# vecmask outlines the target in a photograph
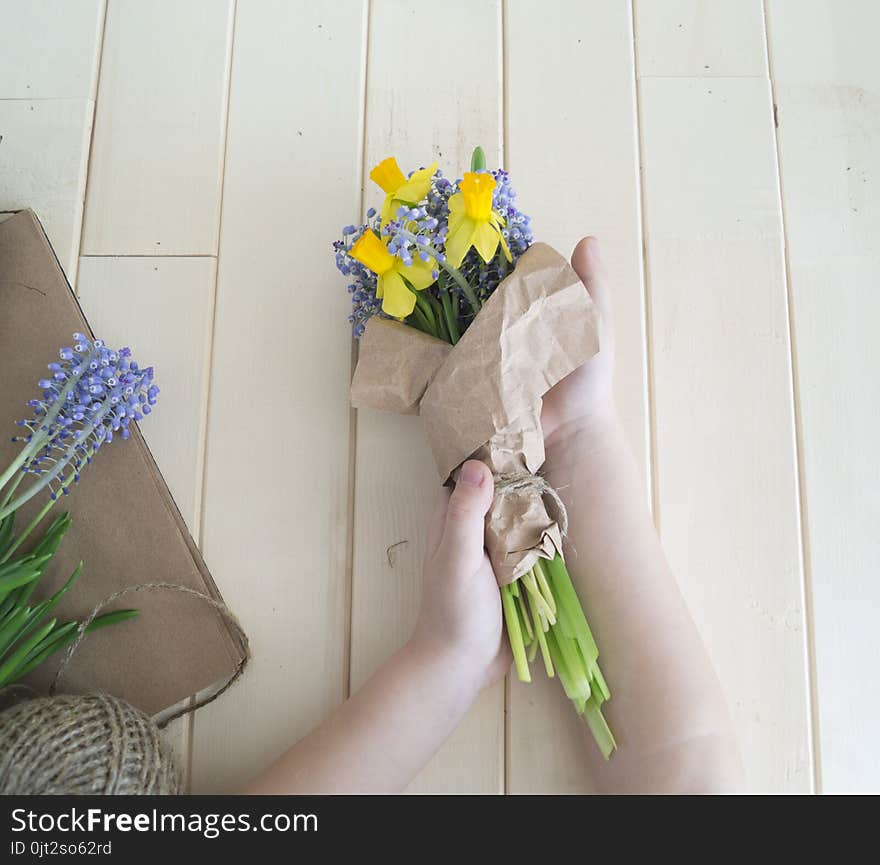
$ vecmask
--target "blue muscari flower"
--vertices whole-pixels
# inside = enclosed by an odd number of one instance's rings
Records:
[[[363,334],[366,322],[374,315],[386,316],[381,310],[382,300],[376,297],[376,275],[350,255],[351,248],[366,230],[379,230],[379,221],[375,208],[370,208],[367,212],[367,222],[359,226],[354,226],[354,232],[343,231],[342,239],[335,241],[333,245],[337,269],[349,278],[348,291],[351,297],[352,309],[349,318],[355,336],[359,337]]]
[[[17,423],[29,432],[12,440],[25,445],[16,461],[21,473],[38,476],[39,480],[12,502],[8,509],[18,507],[42,489],[47,488],[53,500],[59,493],[68,494],[70,484],[78,481],[81,472],[103,445],[111,442],[117,433],[122,439],[129,439],[131,421],[141,421],[158,401],[159,389],[154,383],[153,367],[141,367],[132,359],[130,348],[110,349],[99,339],[92,340],[84,334],[75,333],[73,345],[59,350],[60,361],[48,364],[52,376],[40,379],[37,384],[42,393],[41,398],[27,401],[33,416]]]

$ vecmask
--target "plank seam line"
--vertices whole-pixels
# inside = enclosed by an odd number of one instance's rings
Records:
[[[509,49],[508,40],[509,18],[508,0],[502,0],[500,7],[500,66],[501,88],[501,121],[500,125],[501,141],[501,164],[510,171],[509,148]],[[502,706],[501,778],[501,795],[510,795],[511,712],[511,674],[509,671],[504,679]]]
[[[766,74],[730,74],[706,75],[682,73],[673,75],[646,74],[638,76],[643,80],[690,80],[695,81],[732,80],[741,80],[762,79],[766,78]]]
[[[99,42],[96,53],[97,59],[97,72],[94,79],[94,91],[90,100],[92,108],[91,125],[89,140],[88,157],[86,163],[86,174],[82,192],[82,207],[80,215],[80,225],[78,251],[73,277],[74,295],[79,296],[78,286],[79,264],[83,252],[88,194],[88,183],[92,172],[94,152],[93,148],[97,117],[97,111],[104,51],[109,0],[103,0],[102,15]]]
[[[171,260],[176,259],[215,259],[219,256],[215,253],[209,254],[173,253],[151,254],[103,253],[105,254],[96,254],[80,255],[79,258],[90,259],[167,259]]]
[[[344,599],[344,633],[342,682],[344,700],[351,696],[352,682],[353,614],[355,557],[357,485],[357,453],[358,411],[353,407],[349,408],[349,431],[347,524]],[[367,136],[370,40],[372,9],[371,0],[364,0],[364,22],[362,40],[363,76],[360,106],[359,148],[360,152],[358,184],[360,189],[359,204],[359,218],[363,218],[365,201],[365,188],[367,152]],[[353,374],[358,354],[357,339],[352,335],[351,345],[350,378]]]
[[[642,298],[643,308],[642,323],[643,331],[642,336],[645,355],[643,393],[646,404],[646,429],[643,435],[646,440],[646,470],[649,498],[655,529],[660,534],[659,488],[656,425],[656,397],[654,383],[654,368],[653,319],[649,272],[647,234],[645,222],[646,198],[643,159],[644,145],[641,118],[641,101],[635,0],[630,0],[634,108],[636,132],[635,142],[639,189],[639,195],[637,200],[639,241],[641,253]]]
[[[234,50],[237,16],[237,0],[231,0],[229,19],[229,47],[228,54],[222,158],[219,167],[220,174],[218,191],[219,203],[217,221],[216,256],[192,256],[215,258],[208,339],[205,351],[207,372],[203,387],[204,405],[200,422],[202,429],[197,468],[200,481],[197,485],[198,542],[200,550],[204,550],[205,538],[205,502],[207,487],[207,460],[214,357],[219,275],[220,269],[220,242],[222,224],[229,128],[229,123],[234,57]],[[192,779],[195,730],[195,712],[188,715],[188,739],[187,768],[188,790]]]
[[[801,574],[801,585],[805,627],[804,637],[807,668],[808,706],[808,733],[811,747],[813,791],[821,794],[822,783],[821,744],[819,734],[819,717],[812,579],[807,522],[807,508],[803,459],[803,428],[800,404],[800,385],[798,372],[791,273],[780,145],[777,124],[771,115],[777,175],[777,192],[782,232],[785,286],[786,322],[788,333],[790,369],[790,396],[793,413],[795,460],[795,481],[798,504],[798,527]],[[769,28],[766,1],[762,0],[762,11],[767,71],[771,100],[771,114],[775,115],[777,103],[769,35]]]
[[[0,97],[0,102],[6,103],[11,102],[35,103],[54,102],[76,102],[85,101],[95,103],[96,97],[69,96],[59,97],[53,97]],[[103,43],[103,21],[102,23],[102,34],[99,41],[102,48]],[[100,58],[99,60],[99,68],[100,66]]]

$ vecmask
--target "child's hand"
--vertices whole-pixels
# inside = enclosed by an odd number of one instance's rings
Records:
[[[568,453],[579,439],[588,439],[597,426],[603,426],[616,415],[612,387],[614,356],[613,324],[610,293],[606,271],[600,255],[598,240],[588,236],[578,243],[572,255],[571,263],[597,307],[600,315],[600,352],[553,387],[543,398],[542,425],[544,432],[548,469],[563,465],[576,454]]]
[[[411,642],[420,649],[446,656],[449,667],[461,680],[462,684],[480,689],[500,679],[511,665],[511,653],[503,634],[502,611],[497,583],[484,548],[484,518],[494,496],[494,483],[490,470],[481,462],[472,460],[464,463],[454,490],[443,489],[429,530],[423,595],[419,619]]]

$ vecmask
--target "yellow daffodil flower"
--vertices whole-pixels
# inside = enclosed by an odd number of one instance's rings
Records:
[[[449,198],[448,233],[445,242],[447,260],[451,266],[458,268],[472,245],[487,264],[493,258],[500,243],[508,261],[512,260],[509,249],[501,233],[504,221],[500,214],[492,208],[493,193],[496,186],[495,178],[489,173],[467,172],[460,184],[460,191]]]
[[[430,286],[435,280],[432,272],[434,262],[426,262],[416,258],[411,265],[405,265],[400,259],[389,252],[386,243],[370,230],[366,230],[362,236],[354,243],[350,251],[351,256],[363,264],[377,275],[377,297],[383,300],[382,308],[385,313],[399,319],[403,319],[412,313],[416,303],[416,296],[409,286],[416,290],[422,290]]]
[[[394,157],[388,157],[373,168],[369,175],[371,179],[379,185],[387,195],[380,212],[382,223],[395,219],[397,210],[402,205],[412,206],[422,201],[429,192],[431,178],[437,170],[437,161],[427,168],[416,171],[407,179],[403,173]]]

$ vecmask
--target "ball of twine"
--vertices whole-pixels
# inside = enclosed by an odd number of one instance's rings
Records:
[[[86,695],[65,695],[27,699],[0,713],[0,795],[114,794],[175,794],[180,792],[180,777],[172,752],[162,739],[159,729],[151,719],[125,701],[105,694],[98,693]]]
[[[162,738],[160,727],[216,699],[240,677],[250,657],[247,637],[234,615],[222,602],[187,587],[166,583],[136,585],[116,592],[101,601],[81,624],[77,636],[62,660],[47,697],[34,697],[28,688],[14,685],[0,691],[0,698],[11,705],[0,713],[0,795],[153,794],[176,794],[181,792],[181,778],[173,753]],[[123,699],[102,693],[79,695],[54,695],[55,686],[85,636],[87,627],[103,607],[130,593],[170,590],[194,597],[213,607],[229,623],[241,641],[244,656],[224,686],[165,717],[160,725]]]

